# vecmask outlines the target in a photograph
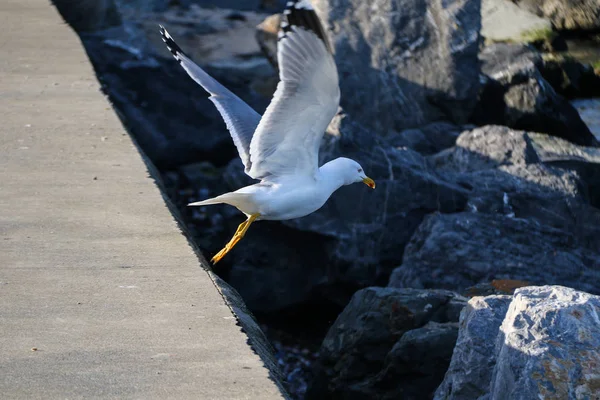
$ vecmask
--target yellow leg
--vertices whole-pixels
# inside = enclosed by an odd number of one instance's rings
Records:
[[[216,254],[211,260],[212,263],[215,264],[221,260],[244,236],[247,231],[249,227],[261,214],[253,214],[248,217],[248,219],[240,224],[231,240],[227,243],[225,247]]]

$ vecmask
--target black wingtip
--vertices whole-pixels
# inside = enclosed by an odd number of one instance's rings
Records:
[[[320,21],[309,0],[289,0],[286,5],[281,23],[279,35],[278,39],[280,40],[286,37],[287,33],[291,32],[294,26],[308,30],[316,34],[323,42],[330,53],[332,53],[332,47],[329,41],[327,34]]]
[[[160,29],[160,33],[163,41],[164,41],[168,49],[172,54],[176,60],[180,62],[181,58],[180,56],[186,54],[182,50],[173,39],[163,25],[159,25]]]

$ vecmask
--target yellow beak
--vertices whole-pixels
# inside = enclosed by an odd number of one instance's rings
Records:
[[[372,189],[375,189],[376,185],[374,181],[370,178],[369,177],[365,177],[362,181],[368,186]]]

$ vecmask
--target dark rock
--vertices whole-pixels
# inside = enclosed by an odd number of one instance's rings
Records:
[[[505,399],[568,398],[595,399],[600,392],[600,381],[598,377],[598,366],[600,362],[600,323],[597,316],[600,311],[600,297],[561,286],[543,286],[519,288],[513,296],[496,296],[472,299],[461,317],[459,336],[449,369],[442,384],[436,392],[435,399],[462,400],[481,398]]]
[[[513,296],[499,296],[477,297],[470,300],[461,315],[459,324],[460,328],[455,348],[452,356],[452,360],[442,383],[436,391],[434,399],[439,400],[478,399],[489,393],[490,383],[495,362],[495,349],[498,332]]]
[[[483,63],[482,69],[486,75],[484,88],[480,94],[478,106],[473,115],[472,120],[476,125],[497,124],[505,125],[512,128],[545,133],[560,137],[581,145],[598,145],[597,141],[572,105],[564,98],[556,93],[549,83],[543,78],[536,66],[541,57],[522,45],[508,44],[495,44],[485,48],[480,55]]]
[[[472,188],[467,205],[468,210],[486,213],[499,214],[510,217],[533,219],[542,224],[561,229],[572,234],[586,247],[600,246],[600,230],[596,227],[600,215],[597,209],[589,205],[596,205],[600,184],[600,167],[597,149],[581,147],[548,135],[511,130],[501,126],[488,126],[465,132],[460,136],[455,147],[430,157],[430,162],[439,169],[447,171],[446,176],[463,187]]]
[[[543,225],[538,222],[508,216],[477,213],[459,213],[450,215],[433,215],[426,217],[406,248],[402,265],[394,271],[390,279],[390,286],[423,288],[436,287],[462,290],[477,283],[497,279],[514,279],[523,280],[536,284],[563,284],[594,293],[600,293],[600,256],[596,247],[591,249],[584,246],[575,234]]]
[[[106,29],[111,27],[120,26],[122,22],[117,6],[113,0],[83,0],[75,2],[68,0],[51,0],[65,21],[77,32],[91,32]]]
[[[467,300],[449,291],[382,288],[370,287],[357,292],[331,328],[323,342],[320,354],[317,379],[307,393],[307,398],[380,398],[384,399],[401,398],[422,398],[435,390],[447,367],[456,337],[456,327],[449,318],[456,318],[456,303],[464,305]]]
[[[591,65],[582,63],[571,57],[564,56],[546,55],[536,64],[545,80],[548,81],[558,94],[570,99],[579,98],[596,97],[600,96],[600,77]]]
[[[329,278],[359,287],[363,287],[386,282],[393,266],[401,259],[402,250],[425,215],[433,211],[454,212],[464,209],[467,191],[463,188],[448,181],[428,166],[422,156],[412,151],[377,147],[371,152],[352,151],[340,153],[357,160],[377,183],[377,190],[371,191],[359,184],[344,187],[337,191],[319,211],[300,219],[285,221],[287,225],[302,231],[311,232],[330,238],[327,245],[327,258],[330,265],[335,267]]]
[[[521,7],[550,20],[555,28],[561,30],[595,30],[600,28],[600,4],[595,0],[517,0],[516,3]]]
[[[461,128],[453,124],[441,122],[436,122],[424,126],[424,127],[405,130],[396,135],[389,137],[389,143],[395,147],[406,147],[425,155],[429,154],[433,154],[450,147],[454,146],[456,140],[461,132]]]
[[[225,125],[216,109],[202,88],[194,83],[175,61],[153,57],[144,53],[126,40],[106,39],[108,33],[89,34],[82,37],[84,44],[105,91],[119,112],[128,128],[144,151],[158,168],[163,170],[198,161],[208,161],[218,166],[223,165],[237,155],[236,151]],[[259,109],[264,107],[266,101],[248,88],[246,83],[235,81],[240,76],[229,73],[228,77],[222,76],[219,70],[207,68],[209,72],[231,90]],[[115,43],[123,43],[119,48]]]
[[[585,183],[588,197],[591,204],[600,209],[600,150],[596,148],[576,146],[571,143],[555,138],[538,134],[534,135],[530,134],[532,141],[532,146],[536,153],[538,158],[544,163],[575,171]]]
[[[245,240],[241,240],[226,262],[232,266],[226,274],[226,280],[239,291],[248,306],[255,312],[269,313],[311,303],[314,298],[320,296],[321,287],[328,284],[328,273],[324,259],[326,240],[319,236],[310,233],[297,231],[276,222],[263,221],[252,226]],[[238,224],[232,222],[229,227],[230,237]],[[217,244],[217,251],[230,238],[225,238],[219,248]],[[241,223],[244,218],[239,218],[236,222]]]
[[[444,323],[428,322],[425,326],[406,332],[395,344],[386,357],[383,370],[374,378],[372,384],[368,388],[370,393],[385,393],[379,399],[412,399],[417,400],[431,396],[438,383],[442,381],[452,356],[453,348],[456,342],[458,333],[458,323]]]
[[[439,170],[466,173],[455,175],[454,179],[462,186],[476,187],[476,192],[489,189],[498,193],[506,192],[511,193],[517,191],[512,187],[521,186],[520,192],[538,193],[541,189],[552,198],[557,199],[559,195],[569,199],[582,199],[596,206],[600,192],[600,151],[593,147],[582,147],[552,136],[537,133],[512,130],[501,126],[486,126],[461,133],[454,147],[429,157],[429,162]],[[475,171],[488,171],[474,174],[467,174]]]
[[[480,39],[480,2],[472,0],[455,0],[444,2],[437,0],[407,0],[379,1],[373,3],[356,0],[313,0],[313,4],[325,25],[329,27],[340,77],[341,103],[344,110],[360,121],[368,121],[370,129],[385,137],[391,130],[398,131],[419,126],[438,120],[449,120],[455,123],[465,123],[473,108],[479,86],[479,63],[477,57]]]

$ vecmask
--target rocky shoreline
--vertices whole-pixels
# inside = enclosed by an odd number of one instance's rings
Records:
[[[600,52],[578,59],[569,53],[574,35],[600,47],[597,24],[581,15],[600,15],[600,8],[595,1],[408,0],[344,1],[312,0],[330,32],[340,74],[342,108],[329,127],[321,148],[322,161],[343,155],[357,159],[379,185],[372,193],[351,186],[338,191],[319,212],[299,220],[260,223],[214,271],[238,291],[274,344],[293,398],[471,399],[484,398],[596,398],[600,392],[600,322],[593,316],[600,313],[600,105]],[[161,172],[170,197],[179,207],[199,247],[209,257],[226,242],[242,219],[236,210],[222,206],[189,209],[184,205],[248,184],[219,113],[162,47],[155,25],[164,23],[196,62],[260,112],[264,111],[277,80],[274,26],[283,2],[260,0],[246,2],[117,0],[94,3],[95,18],[61,10],[80,35],[105,91],[132,135]]]

